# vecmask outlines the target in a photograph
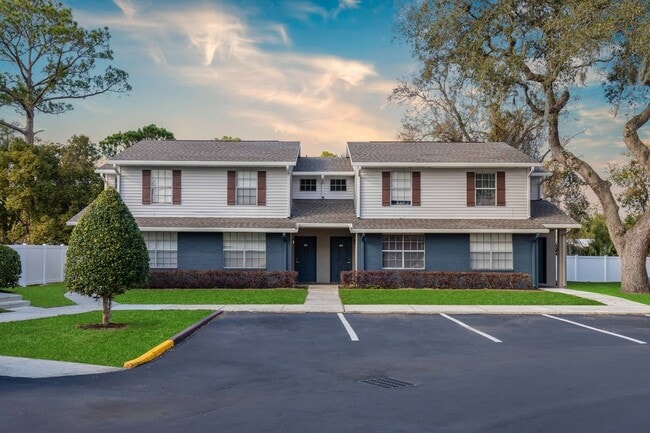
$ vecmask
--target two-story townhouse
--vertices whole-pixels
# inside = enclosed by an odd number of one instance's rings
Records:
[[[143,233],[149,249],[152,268],[297,270],[300,282],[338,283],[341,271],[393,269],[479,271],[511,271],[529,273],[536,285],[562,285],[566,283],[564,231],[580,226],[540,195],[540,180],[547,174],[535,160],[503,143],[372,142],[349,142],[344,157],[326,158],[300,157],[299,142],[261,141],[178,141],[143,141],[122,152],[99,170],[108,185],[117,188]],[[559,269],[554,265],[557,248]]]

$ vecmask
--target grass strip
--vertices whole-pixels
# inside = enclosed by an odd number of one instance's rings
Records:
[[[618,297],[645,304],[650,305],[650,294],[633,294],[621,293],[621,284],[617,282],[609,283],[578,282],[577,282],[569,282],[566,286],[570,289],[585,291],[608,295]]]
[[[135,358],[165,340],[208,315],[211,311],[200,310],[192,311],[166,310],[164,311],[114,311],[111,322],[116,323],[126,323],[128,327],[121,329],[80,329],[75,325],[82,324],[101,323],[101,312],[94,312],[16,322],[0,323],[0,355],[77,362],[122,367],[125,361]]]
[[[487,290],[437,289],[341,289],[339,293],[343,304],[355,304],[370,305],[374,304],[419,305],[604,305],[598,302],[565,294],[533,290]]]
[[[134,289],[114,298],[116,302],[126,304],[253,304],[304,304],[307,294],[307,289]]]
[[[31,306],[47,308],[72,305],[76,305],[63,295],[68,291],[64,283],[52,283],[52,284],[36,286],[20,287],[14,288],[8,291],[21,295],[26,300],[30,301]]]

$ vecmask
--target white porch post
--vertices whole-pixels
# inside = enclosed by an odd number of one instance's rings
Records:
[[[564,288],[567,284],[567,262],[566,231],[565,229],[558,229],[558,282],[557,280],[558,287]]]

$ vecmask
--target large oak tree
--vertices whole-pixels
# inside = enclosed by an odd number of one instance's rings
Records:
[[[80,27],[74,20],[70,9],[53,0],[0,0],[0,104],[0,108],[13,109],[25,118],[24,125],[5,118],[0,119],[0,124],[23,135],[27,144],[33,144],[36,132],[34,122],[36,113],[60,114],[73,109],[71,101],[110,92],[125,92],[130,90],[126,72],[109,65],[101,72],[95,72],[99,62],[104,63],[113,61],[113,54],[109,46],[110,35],[107,28],[88,30]]]
[[[478,2],[473,0],[427,0],[406,6],[398,28],[411,45],[414,56],[424,63],[423,75],[436,70],[442,65],[455,65],[484,91],[521,97],[534,115],[544,120],[548,135],[548,143],[554,159],[567,168],[575,171],[593,191],[600,202],[606,223],[622,264],[622,291],[650,293],[650,288],[645,263],[650,244],[650,212],[644,212],[633,225],[626,228],[619,212],[619,205],[608,181],[585,160],[567,149],[561,138],[560,117],[572,99],[571,91],[583,83],[588,72],[598,69],[606,71],[608,82],[608,99],[615,103],[637,100],[623,129],[621,139],[646,173],[650,173],[650,149],[640,138],[639,131],[650,120],[650,103],[647,97],[650,84],[650,6],[648,0],[536,0],[532,1],[496,0]]]

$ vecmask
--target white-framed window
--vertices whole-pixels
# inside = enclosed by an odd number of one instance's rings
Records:
[[[411,193],[412,189],[411,184],[411,172],[407,171],[392,171],[390,177],[390,183],[391,205],[411,205]]]
[[[476,206],[495,206],[496,202],[496,173],[476,173],[475,180]]]
[[[236,205],[257,205],[257,185],[258,175],[257,171],[241,170],[237,172],[236,197]]]
[[[149,255],[149,264],[150,268],[177,268],[177,232],[142,232],[147,248]]]
[[[151,203],[165,203],[172,204],[172,170],[158,169],[160,170],[151,170]]]
[[[513,253],[512,234],[506,233],[491,233],[482,234],[470,234],[470,253],[471,269],[478,270],[513,270]]]
[[[347,184],[346,179],[330,179],[330,191],[343,192],[347,191]]]
[[[304,179],[300,179],[300,191],[307,191],[312,192],[317,190],[317,180],[314,178],[302,178]]]
[[[424,235],[412,234],[407,235],[382,235],[382,268],[387,269],[424,269],[425,265],[425,244]]]
[[[224,233],[223,245],[224,257],[224,268],[245,268],[264,269],[266,266],[266,237],[265,233],[241,233]]]

